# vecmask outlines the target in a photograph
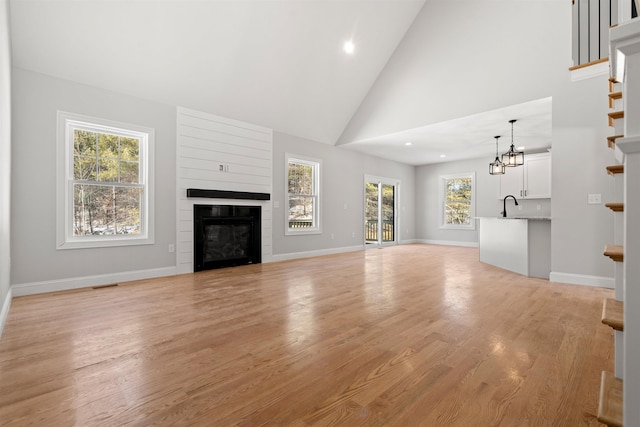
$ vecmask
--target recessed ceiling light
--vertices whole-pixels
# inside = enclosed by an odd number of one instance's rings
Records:
[[[353,54],[355,49],[355,47],[354,43],[350,40],[346,42],[345,41],[344,48],[343,46],[345,52],[348,54]]]
[[[412,142],[405,142],[405,146],[411,146],[412,144]]]
[[[440,158],[444,158],[447,156],[445,154],[441,154],[440,157]]]
[[[525,149],[525,147],[523,146],[519,146],[521,147],[517,147],[517,150],[521,151]]]

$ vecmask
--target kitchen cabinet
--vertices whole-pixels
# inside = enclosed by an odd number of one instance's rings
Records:
[[[532,199],[551,198],[551,153],[542,153],[540,154],[531,154],[525,155],[525,161],[523,166],[507,168],[505,174],[500,176],[499,198],[501,199],[508,195],[512,195],[519,199]]]

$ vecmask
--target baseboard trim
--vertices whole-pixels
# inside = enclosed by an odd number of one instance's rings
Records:
[[[549,282],[556,282],[596,287],[615,288],[615,278],[595,276],[555,272],[551,272],[549,278]]]
[[[12,288],[9,288],[7,295],[2,305],[2,308],[0,312],[0,339],[2,336],[3,330],[8,316],[13,296]]]
[[[310,251],[290,253],[284,254],[272,254],[270,262],[274,262],[305,258],[328,255],[364,250],[366,246],[362,245],[357,245],[359,246],[344,247],[327,249]]]
[[[479,247],[478,242],[474,242],[452,241],[437,240],[425,239],[416,239],[416,243],[428,244],[437,245],[454,246],[469,247]]]
[[[405,239],[407,240],[402,240],[398,243],[401,245],[414,244],[421,243],[421,241],[417,239]]]
[[[169,267],[117,273],[62,279],[49,281],[15,284],[11,287],[14,297],[59,291],[77,289],[95,286],[160,277],[176,275],[176,266]]]

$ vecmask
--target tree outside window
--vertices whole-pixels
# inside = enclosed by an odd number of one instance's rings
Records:
[[[320,162],[307,159],[303,159],[287,155],[287,193],[288,197],[287,234],[302,234],[310,232],[319,232],[319,176]]]
[[[441,176],[442,189],[443,227],[448,228],[467,228],[471,229],[475,228],[475,222],[472,218],[475,216],[474,207],[474,174],[459,174],[455,175]]]
[[[58,208],[58,249],[70,249],[84,247],[116,246],[153,243],[153,213],[150,208],[153,204],[153,129],[119,123],[67,113],[59,112],[58,159],[60,174],[58,178],[58,189],[60,196]]]
[[[141,201],[142,185],[139,178],[140,172],[139,152],[140,148],[140,139],[79,129],[74,129],[73,180],[74,193],[73,198],[73,236],[95,235],[139,234],[141,226]]]

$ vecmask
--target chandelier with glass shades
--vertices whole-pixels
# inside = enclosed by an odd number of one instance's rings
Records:
[[[489,173],[492,175],[501,175],[505,173],[505,167],[504,163],[500,160],[498,152],[498,141],[500,137],[501,136],[495,136],[496,142],[496,156],[494,162],[490,163],[489,166]]]
[[[511,142],[510,149],[500,157],[498,153],[498,141],[501,136],[495,136],[496,142],[496,157],[494,161],[489,164],[489,173],[492,175],[500,175],[505,174],[507,167],[513,167],[522,166],[524,163],[524,152],[516,150],[513,139],[513,125],[517,120],[513,119],[508,122],[511,124]]]
[[[507,167],[515,167],[520,166],[524,164],[524,152],[516,151],[514,146],[513,135],[513,125],[517,120],[513,119],[508,122],[511,123],[511,145],[509,151],[508,151],[502,155],[502,163]]]

